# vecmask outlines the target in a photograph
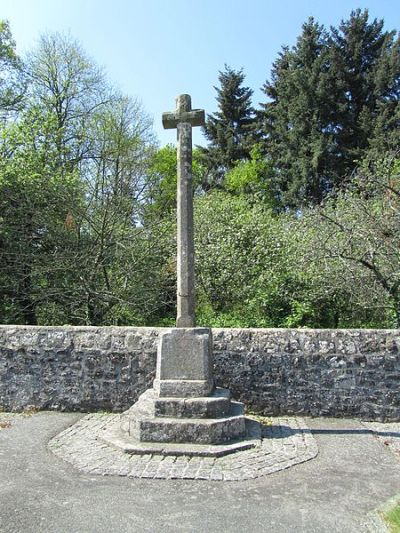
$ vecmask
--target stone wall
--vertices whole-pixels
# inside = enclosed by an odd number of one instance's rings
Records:
[[[371,420],[400,421],[400,330],[213,329],[216,385],[230,388],[234,397],[244,402],[248,408],[266,415],[293,414],[336,416],[355,416]],[[0,408],[7,410],[21,410],[29,406],[45,409],[78,410],[122,410],[130,406],[145,389],[151,386],[155,371],[157,340],[162,328],[62,327],[0,326]]]

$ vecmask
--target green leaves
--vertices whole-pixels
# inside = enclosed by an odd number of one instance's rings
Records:
[[[287,290],[291,278],[290,257],[290,235],[287,230],[285,217],[277,218],[260,202],[249,201],[244,197],[215,192],[198,199],[195,206],[196,250],[196,265],[198,285],[198,311],[200,324],[210,320],[212,324],[241,325],[257,327],[280,326],[289,305],[290,296]]]
[[[305,24],[295,46],[290,49],[284,47],[273,67],[271,79],[263,87],[268,100],[263,106],[261,127],[265,140],[265,150],[271,159],[273,171],[271,180],[276,198],[283,208],[302,209],[307,206],[319,204],[332,189],[338,190],[346,186],[347,178],[371,150],[374,158],[382,151],[397,148],[399,140],[399,112],[400,54],[399,41],[394,32],[383,32],[383,21],[368,21],[368,11],[357,10],[351,14],[350,18],[328,32],[312,19]]]
[[[142,217],[143,192],[146,186],[144,171],[153,140],[149,119],[138,102],[111,91],[106,80],[72,39],[52,33],[42,38],[37,49],[30,54],[26,69],[30,83],[23,109],[15,122],[4,125],[1,132],[0,156],[0,210],[2,217],[0,228],[0,290],[3,302],[0,312],[1,322],[32,323],[119,323],[125,321],[142,321],[157,309],[156,297],[160,295],[163,261],[156,251],[167,241],[137,226]]]
[[[203,185],[204,190],[222,187],[225,174],[237,163],[250,158],[250,152],[255,140],[255,113],[251,104],[252,90],[242,86],[245,77],[242,70],[236,71],[225,65],[225,70],[219,73],[220,88],[216,86],[218,111],[212,115],[208,115],[204,131],[206,137],[209,142],[207,148],[200,148],[203,163],[207,170]]]
[[[8,21],[0,20],[0,113],[10,112],[17,109],[22,99],[24,89],[22,81],[21,69],[22,65],[16,53],[14,40],[13,40]]]

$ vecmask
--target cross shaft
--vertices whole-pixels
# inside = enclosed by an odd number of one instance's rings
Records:
[[[194,258],[193,213],[192,178],[192,127],[205,125],[205,115],[204,110],[191,110],[191,97],[185,94],[176,97],[176,111],[172,113],[163,113],[162,120],[164,129],[177,128],[177,314],[176,327],[195,327]]]

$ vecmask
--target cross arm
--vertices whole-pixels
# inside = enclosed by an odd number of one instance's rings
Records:
[[[195,109],[190,111],[186,111],[182,113],[167,112],[162,114],[162,121],[164,129],[172,129],[176,128],[179,123],[190,123],[193,127],[198,126],[203,126],[205,123],[205,111],[200,109]]]

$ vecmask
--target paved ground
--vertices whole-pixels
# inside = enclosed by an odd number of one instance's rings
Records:
[[[400,464],[396,443],[400,437],[399,425],[386,425],[373,428],[381,435],[376,437],[369,428],[354,420],[307,419],[306,423],[312,429],[319,448],[319,454],[315,459],[254,480],[231,482],[135,479],[124,477],[99,476],[81,473],[49,451],[46,445],[50,439],[79,419],[79,415],[60,413],[41,413],[28,417],[19,417],[12,421],[12,427],[0,430],[0,529],[2,533],[27,532],[44,533],[139,532],[260,532],[357,532],[368,531],[363,523],[367,513],[400,491]],[[389,438],[395,445],[384,444]]]
[[[121,422],[120,415],[94,413],[84,417],[51,440],[49,446],[55,455],[65,460],[84,473],[103,475],[112,475],[151,479],[187,479],[225,481],[240,481],[258,478],[315,458],[318,452],[317,444],[304,420],[300,418],[288,417],[275,418],[273,424],[260,425],[249,420],[249,425],[253,425],[253,439],[245,441],[255,443],[256,447],[219,457],[181,455],[184,448],[194,451],[197,446],[183,445],[161,445],[169,451],[164,454],[157,453],[159,447],[149,444],[145,447],[149,453],[129,455],[109,444],[109,439],[104,442],[104,436],[111,431],[119,431]],[[202,451],[209,450],[207,445],[200,446]]]

